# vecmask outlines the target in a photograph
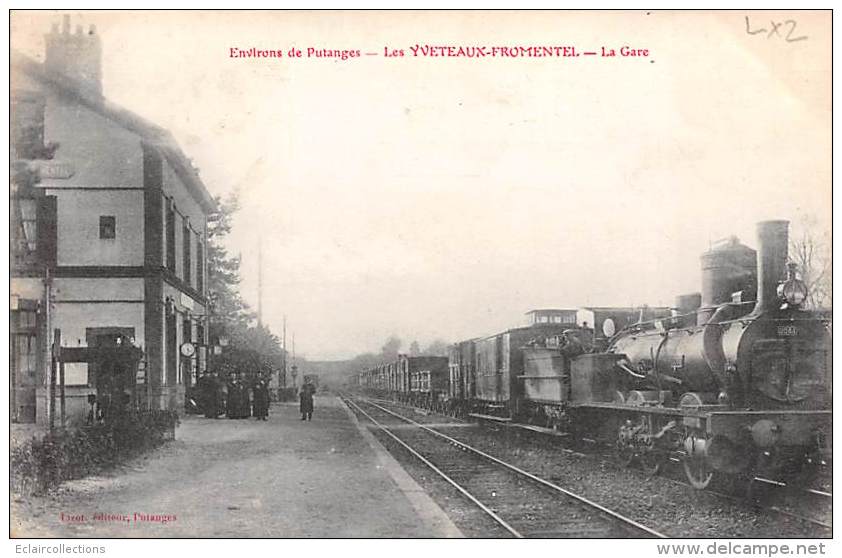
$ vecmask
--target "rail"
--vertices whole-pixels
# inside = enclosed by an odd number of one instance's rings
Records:
[[[350,399],[342,398],[393,440],[403,447],[463,495],[516,538],[524,538],[523,535],[494,512],[477,499],[454,480],[406,443],[394,434],[386,427],[380,423]],[[377,404],[369,403],[370,404],[379,408]]]
[[[370,405],[413,426],[442,439],[456,447],[462,449],[480,457],[556,493],[561,494],[597,511],[623,524],[654,538],[667,538],[667,536],[599,504],[522,469],[440,432],[401,415],[370,401],[365,402]],[[359,410],[382,430],[423,461],[462,493],[467,495],[466,491],[455,482],[400,440],[385,427],[379,424],[350,399],[343,398]],[[469,496],[472,502],[477,503],[485,511],[486,507],[473,497]],[[506,530],[512,530],[510,525]],[[487,513],[494,513],[489,509]]]
[[[785,516],[812,524],[823,529],[832,529],[832,525],[824,521],[801,514],[785,510],[777,506],[763,506],[763,509]],[[476,450],[459,441],[393,412],[378,405],[373,404],[371,398],[366,398],[366,402],[410,423],[416,425],[461,447],[482,454],[481,450]],[[780,488],[787,487],[786,483],[757,476],[751,479],[760,484]],[[832,493],[812,488],[801,488],[803,493],[826,499],[832,499]],[[733,501],[737,501],[741,499],[732,495],[709,489],[705,492]],[[474,418],[499,421],[501,417],[472,414]],[[539,428],[526,428],[540,434],[557,436],[557,433],[552,433]],[[686,481],[665,477],[666,480],[683,485],[687,485]],[[591,403],[590,406],[611,406],[612,404]],[[512,422],[509,426],[523,428],[525,426]],[[596,444],[595,440],[585,438],[582,440]],[[671,456],[669,461],[680,462],[676,457]],[[390,401],[383,399],[374,399],[378,401],[394,403]],[[405,407],[414,408],[409,406]]]

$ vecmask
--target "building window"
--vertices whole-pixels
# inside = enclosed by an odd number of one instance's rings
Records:
[[[166,268],[174,272],[175,270],[175,208],[171,200],[167,203],[166,228]]]
[[[35,330],[37,321],[36,323],[37,316],[36,312],[19,310],[20,311],[13,312],[12,314],[17,316],[17,323],[16,325],[19,330]]]
[[[11,335],[10,352],[10,379],[12,387],[11,393],[12,421],[16,422],[35,423],[36,400],[35,391],[38,384],[37,373],[37,338],[35,334],[17,333]]]
[[[203,243],[200,241],[197,242],[196,259],[196,287],[197,291],[201,294],[203,293],[204,281],[204,264]]]
[[[183,281],[189,285],[191,282],[191,246],[192,242],[191,233],[189,227],[188,221],[185,217],[183,228]]]
[[[197,323],[196,327],[197,363],[197,370],[201,372],[206,370],[207,366],[206,367],[207,358],[205,338],[205,330],[202,323]]]
[[[19,299],[10,313],[10,388],[11,419],[16,422],[35,423],[36,396],[35,392],[38,385],[38,328],[37,301]]]
[[[35,334],[13,334],[12,348],[13,376],[18,380],[20,385],[35,385],[36,381],[37,345],[37,338]]]
[[[99,221],[99,235],[100,239],[116,239],[116,220],[115,216],[100,216]]]
[[[35,199],[27,198],[17,198],[16,200],[19,211],[16,215],[20,223],[20,228],[18,231],[18,239],[22,241],[21,243],[29,253],[34,253],[37,247],[37,208]]]
[[[164,380],[163,385],[172,385],[176,384],[178,373],[178,354],[177,337],[176,314],[171,301],[168,301],[165,311],[165,352],[166,356],[165,361]]]

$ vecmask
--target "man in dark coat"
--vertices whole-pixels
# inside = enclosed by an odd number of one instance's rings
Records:
[[[560,352],[568,358],[572,358],[585,353],[585,349],[581,341],[576,336],[576,330],[567,330],[562,333],[560,348]]]
[[[212,376],[213,396],[214,396],[216,416],[213,418],[219,418],[220,415],[224,415],[226,409],[225,405],[226,405],[224,385],[222,380],[217,373],[213,373]]]
[[[240,394],[239,418],[246,419],[251,416],[251,409],[250,390],[249,386],[245,381],[241,379],[240,384],[241,389]]]
[[[209,374],[201,377],[202,403],[204,414],[206,418],[217,418],[224,412],[223,405],[223,395],[220,383],[215,374]]]
[[[308,379],[301,388],[299,396],[300,400],[300,411],[302,415],[302,420],[312,420],[312,416],[314,407],[313,395],[315,392],[315,388]]]
[[[210,377],[206,374],[202,374],[197,381],[195,392],[199,409],[206,418],[212,418],[213,414],[212,405],[213,401],[210,390]]]
[[[265,380],[261,378],[255,385],[253,389],[253,414],[256,419],[261,420],[267,420],[269,405],[269,393],[268,386]]]
[[[242,387],[236,374],[228,383],[228,395],[226,409],[226,414],[229,419],[236,419],[240,418],[242,411]]]

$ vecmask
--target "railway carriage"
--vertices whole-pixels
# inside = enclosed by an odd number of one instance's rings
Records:
[[[381,363],[370,369],[363,371],[359,374],[359,385],[363,390],[376,395],[386,397],[432,409],[445,410],[448,390],[448,378],[447,357],[411,356],[399,355],[394,361]]]
[[[432,410],[443,411],[448,389],[448,363],[446,357],[434,357],[421,356],[417,357],[406,357],[406,366],[410,383],[410,402],[414,405]]]
[[[396,368],[397,382],[394,395],[400,401],[408,402],[410,395],[410,363],[408,355],[400,354],[396,362]]]
[[[522,379],[524,362],[522,349],[529,343],[542,342],[547,338],[562,334],[570,326],[562,323],[537,323],[530,326],[511,329],[501,333],[476,340],[474,344],[475,357],[474,376],[474,392],[469,402],[472,412],[486,415],[512,418],[521,412],[522,391]]]
[[[467,415],[468,410],[468,402],[475,398],[475,377],[474,370],[476,357],[475,340],[473,339],[453,344],[449,349],[448,360],[449,377],[447,406],[448,412],[457,416]]]

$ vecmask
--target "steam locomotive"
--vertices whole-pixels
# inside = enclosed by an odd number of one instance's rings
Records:
[[[758,252],[731,238],[702,255],[702,293],[679,296],[670,312],[641,312],[637,320],[628,320],[628,312],[590,312],[591,322],[537,324],[454,345],[449,356],[447,376],[439,370],[441,388],[423,401],[436,408],[482,417],[535,425],[583,439],[612,443],[624,464],[638,464],[654,475],[669,458],[679,458],[690,483],[701,490],[709,485],[715,473],[751,477],[761,472],[791,479],[809,476],[830,460],[832,431],[830,318],[821,313],[802,309],[808,294],[794,263],[787,264],[788,221],[766,221],[758,224]],[[402,397],[403,384],[397,382],[376,384],[366,372],[360,375],[360,385]]]

